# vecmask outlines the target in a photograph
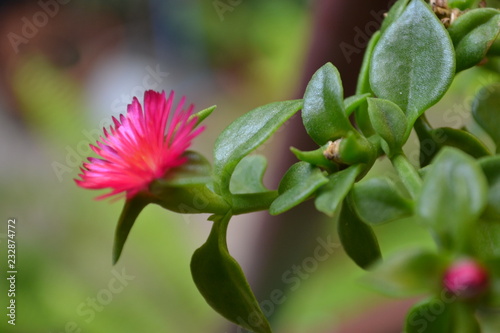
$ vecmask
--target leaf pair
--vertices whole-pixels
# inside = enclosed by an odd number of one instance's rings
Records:
[[[458,17],[451,25],[448,30],[454,45],[456,54],[456,72],[469,68],[481,62],[485,57],[489,49],[500,33],[500,11],[492,8],[481,8],[471,10]]]
[[[214,153],[214,175],[216,182],[216,192],[230,200],[230,191],[229,187],[232,174],[238,163],[247,155],[267,140],[272,134],[278,130],[280,126],[293,116],[296,112],[302,108],[302,100],[294,100],[274,103],[259,107],[238,118],[220,134],[215,144]]]

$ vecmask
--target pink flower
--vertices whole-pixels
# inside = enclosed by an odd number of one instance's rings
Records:
[[[163,178],[171,169],[179,166],[187,161],[182,155],[188,148],[195,137],[200,134],[203,128],[194,129],[198,120],[194,117],[190,119],[193,109],[192,105],[186,110],[182,110],[185,100],[184,96],[171,116],[171,111],[174,98],[173,90],[167,100],[164,92],[160,93],[150,90],[144,93],[144,111],[137,97],[133,99],[132,104],[128,105],[126,116],[120,114],[120,121],[113,117],[114,126],[110,127],[109,131],[103,129],[104,136],[97,142],[97,146],[90,145],[93,151],[102,158],[88,157],[89,163],[84,163],[79,178],[74,181],[81,187],[91,189],[101,189],[110,188],[112,191],[96,198],[101,199],[116,195],[120,196],[125,195],[128,200],[139,193],[148,189],[148,185],[155,179]]]
[[[443,278],[443,284],[446,289],[454,294],[463,298],[471,298],[480,295],[487,289],[489,282],[489,276],[487,271],[479,263],[472,259],[466,258],[455,262],[446,271]]]

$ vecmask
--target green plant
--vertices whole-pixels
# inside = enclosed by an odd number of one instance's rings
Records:
[[[180,213],[210,213],[213,226],[207,242],[194,253],[191,263],[192,276],[200,292],[214,309],[226,318],[249,330],[260,333],[272,332],[270,326],[251,290],[239,265],[229,254],[226,242],[226,232],[232,216],[267,209],[273,216],[287,211],[307,200],[314,200],[317,210],[336,218],[339,237],[346,252],[355,263],[368,271],[366,282],[389,295],[404,296],[427,293],[433,296],[415,306],[408,315],[405,332],[481,332],[478,313],[483,317],[500,305],[500,156],[492,153],[483,142],[465,129],[433,128],[424,113],[439,101],[448,90],[457,73],[499,56],[500,11],[492,8],[478,8],[477,1],[449,1],[449,6],[421,0],[398,0],[387,15],[380,30],[374,34],[367,48],[355,95],[345,98],[339,71],[329,62],[313,75],[301,100],[284,101],[261,106],[238,118],[221,133],[215,145],[213,168],[199,153],[185,152],[181,163],[170,169],[127,198],[116,232],[114,261],[118,260],[128,234],[140,211],[150,202]],[[268,163],[264,157],[250,154],[300,110],[305,130],[319,148],[308,152],[291,149],[299,161],[290,167],[283,177],[277,190],[268,190],[261,181]],[[431,233],[436,242],[436,251],[408,250],[383,260],[373,227],[413,215]],[[498,149],[500,142],[500,83],[484,86],[472,104],[472,114],[475,120],[489,135]],[[362,179],[382,155],[388,157],[399,177],[403,189],[386,177]],[[421,142],[420,169],[411,164],[403,150],[413,129]],[[213,107],[195,114],[197,125],[213,111]],[[437,314],[433,306],[437,301],[443,304]],[[432,320],[426,315],[429,310],[435,315]]]

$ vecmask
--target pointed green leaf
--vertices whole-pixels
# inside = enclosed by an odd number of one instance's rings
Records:
[[[269,210],[271,215],[275,215],[280,214],[296,206],[307,199],[320,187],[327,183],[329,179],[325,177],[320,169],[306,162],[298,162],[291,167],[285,174],[282,179],[279,186],[279,196],[272,204]]]
[[[329,176],[329,182],[319,190],[315,202],[316,209],[332,217],[335,212],[349,192],[355,182],[357,176],[361,173],[363,169],[361,165],[353,165],[346,169],[335,173]]]
[[[210,116],[213,111],[215,110],[216,106],[216,105],[210,107],[200,111],[192,115],[190,118],[197,117],[197,121],[196,126],[197,126],[205,119],[209,116]]]
[[[369,78],[370,69],[372,61],[373,52],[379,40],[381,35],[380,31],[376,31],[372,36],[368,44],[364,54],[362,66],[359,73],[357,85],[356,90],[356,95],[368,93],[374,95],[370,85]],[[367,108],[367,104],[365,103],[359,106],[355,111],[355,118],[357,126],[365,136],[370,136],[375,133],[371,125],[368,114]]]
[[[161,185],[176,187],[210,183],[212,181],[211,174],[211,166],[207,159],[199,153],[192,151],[187,151],[182,155],[187,161],[180,166],[172,169],[162,178],[156,180],[157,182],[163,184]]]
[[[485,130],[495,143],[497,147],[497,151],[499,151],[500,143],[500,83],[494,83],[482,88],[476,96],[472,104],[472,114],[476,122]]]
[[[500,33],[500,11],[492,8],[477,8],[469,11],[460,16],[447,28],[454,45],[456,54],[456,71],[458,72],[476,65],[484,59],[491,45]]]
[[[389,149],[386,153],[390,156],[396,153],[400,152],[410,133],[411,129],[408,125],[405,114],[403,112],[397,105],[390,101],[376,98],[368,98],[368,111],[372,125],[377,134],[385,141]]]
[[[344,100],[345,112],[347,116],[349,116],[359,107],[365,102],[367,98],[371,96],[371,93],[364,93],[366,94],[354,95],[349,97]]]
[[[302,112],[302,119],[307,132],[312,139],[319,145],[323,145],[330,140],[334,140],[343,136],[353,128],[348,119],[344,110],[343,89],[339,72],[331,63],[327,63],[319,69],[312,77],[306,89],[304,96],[304,106]]]
[[[267,189],[263,184],[263,179],[267,166],[267,161],[265,157],[261,155],[251,155],[242,159],[235,169],[230,182],[230,190],[232,194],[253,193],[269,191]]]
[[[138,216],[143,209],[150,203],[146,198],[139,194],[132,198],[127,200],[126,201],[121,214],[115,231],[115,235],[113,248],[112,259],[113,264],[116,264],[119,259],[126,241],[129,233]]]
[[[479,324],[474,314],[474,307],[456,301],[456,297],[443,291],[438,299],[437,297],[425,300],[415,305],[409,312],[405,326],[405,333],[482,333]]]
[[[487,181],[481,169],[476,161],[468,155],[454,148],[445,147],[436,157],[424,180],[420,196],[417,201],[415,210],[422,223],[431,229],[445,248],[461,251],[467,246],[467,240],[477,219],[482,213],[487,202]]]
[[[432,129],[426,122],[420,119],[415,123],[415,127],[420,143],[420,166],[427,166],[440,150],[444,146],[454,147],[459,149],[473,157],[478,158],[490,155],[492,154],[489,150],[480,140],[470,133],[464,130],[455,129],[447,127]]]
[[[227,319],[255,333],[272,333],[270,326],[257,301],[247,281],[241,268],[235,259],[231,257],[228,251],[226,239],[227,226],[231,217],[230,212],[223,216],[217,216],[213,218],[214,223],[210,234],[206,243],[196,250],[191,261],[191,271],[193,279],[198,289],[210,306]]]
[[[413,206],[411,201],[404,197],[391,180],[387,178],[372,178],[356,184],[351,192],[350,198],[354,208],[360,218],[366,223],[373,225],[377,225],[407,217],[412,215],[413,211]]]
[[[381,33],[384,33],[391,24],[392,24],[401,16],[410,0],[398,0],[392,6],[382,23],[380,30]]]
[[[360,220],[348,202],[348,200],[344,200],[339,218],[337,227],[340,241],[347,255],[360,267],[367,270],[372,264],[381,259],[381,253],[377,239],[371,227]]]
[[[444,127],[442,128],[438,128],[431,131],[431,134],[435,141],[438,146],[448,146],[457,148],[475,158],[478,158],[486,156],[491,155],[491,153],[485,145],[476,137],[470,133],[463,130],[454,129],[452,128]]]
[[[392,24],[386,30],[375,47],[370,72],[370,84],[376,96],[396,103],[405,113],[410,125],[431,106],[439,100],[451,84],[455,70],[455,58],[453,46],[450,38],[445,28],[427,4],[422,0],[413,0],[406,8],[402,15]]]
[[[301,151],[293,147],[289,147],[292,152],[299,160],[304,161],[316,166],[319,166],[331,172],[338,171],[339,166],[334,162],[330,160],[325,157],[324,152],[330,144],[327,144],[313,151]]]
[[[267,140],[280,126],[302,108],[302,100],[294,100],[268,104],[255,109],[238,118],[223,131],[219,136],[215,144],[214,153],[214,173],[217,180],[215,191],[229,197],[229,185],[232,173],[241,159],[247,155]]]
[[[441,287],[441,277],[446,267],[446,261],[442,259],[436,254],[421,250],[407,250],[392,255],[372,267],[372,269],[364,279],[367,284],[386,295],[394,297],[407,297],[432,292],[440,291]]]

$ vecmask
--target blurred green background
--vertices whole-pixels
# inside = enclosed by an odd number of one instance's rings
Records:
[[[17,269],[16,295],[17,313],[16,326],[8,325],[3,309],[0,322],[0,331],[25,333],[100,332],[239,332],[210,308],[198,293],[189,273],[190,256],[206,239],[210,226],[205,216],[180,216],[150,205],[140,216],[125,247],[121,261],[114,267],[110,264],[114,229],[123,203],[92,200],[100,193],[79,189],[73,181],[81,164],[90,153],[88,145],[96,140],[113,115],[124,113],[133,95],[141,98],[145,89],[176,90],[178,100],[183,94],[198,110],[217,103],[218,108],[206,122],[206,130],[193,146],[210,159],[214,141],[221,130],[239,115],[261,104],[291,98],[299,87],[312,29],[312,3],[306,0],[244,1],[47,1],[1,1],[0,23],[3,37],[0,52],[2,67],[0,93],[0,186],[2,221],[0,232],[1,308],[6,308],[6,221],[16,217]],[[359,280],[363,273],[338,249],[312,273],[296,282],[281,303],[268,310],[276,332],[333,332],[347,320],[356,319],[365,310],[387,300],[362,286]],[[260,275],[254,268],[260,235],[266,227],[258,224],[267,214],[251,214],[230,225],[229,247],[252,281]],[[406,220],[377,229],[383,252],[395,251],[404,246],[433,246],[423,230]],[[451,115],[462,115],[457,126],[469,123],[466,98],[476,89],[464,83],[481,82],[478,69],[457,82],[453,95],[437,107],[451,110]],[[282,131],[261,151],[271,157],[277,149],[287,149]],[[372,174],[390,173],[387,162],[381,161]],[[326,237],[333,233],[333,224],[325,220]],[[447,124],[443,117],[430,118],[437,125]],[[418,147],[414,142],[408,149],[410,154]],[[487,80],[499,80],[487,75]]]

